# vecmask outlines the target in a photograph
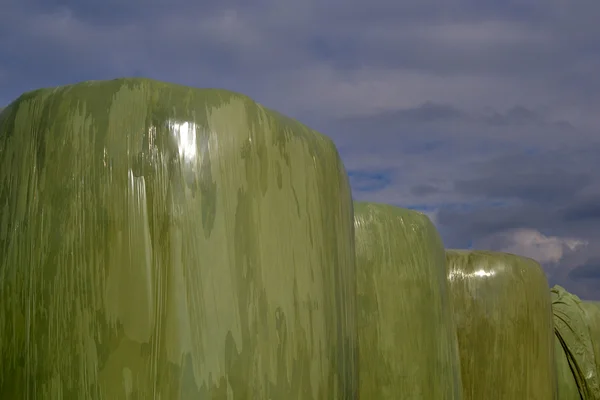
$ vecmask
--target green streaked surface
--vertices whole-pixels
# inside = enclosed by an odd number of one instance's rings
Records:
[[[590,335],[587,315],[578,296],[570,293],[557,284],[551,289],[552,303],[555,331],[561,342],[571,369],[583,400],[593,400],[600,399],[600,388],[596,366],[593,344]]]
[[[557,379],[557,386],[558,400],[581,400],[580,394],[575,377],[571,369],[567,353],[561,344],[561,340],[558,335],[555,335],[555,356]]]
[[[556,379],[551,302],[547,280],[539,264],[530,259],[509,254],[481,251],[446,250],[448,276],[458,332],[458,339],[462,369],[462,377],[465,400],[503,400],[512,399],[547,400],[556,399]]]
[[[171,399],[355,399],[357,392],[354,243],[352,203],[347,175],[331,140],[238,94],[220,90],[194,89],[140,78],[90,82],[26,93],[0,113],[0,399],[65,399],[70,400]]]
[[[458,350],[445,273],[444,249],[439,234],[428,218],[420,213],[391,206],[369,203],[355,203],[355,222],[358,293],[360,399],[384,400],[388,399],[419,400],[457,400],[462,399]]]

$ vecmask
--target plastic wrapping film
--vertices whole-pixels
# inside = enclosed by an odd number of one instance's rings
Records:
[[[426,216],[420,213],[391,206],[369,203],[355,203],[355,218],[358,294],[360,398],[377,400],[394,399],[413,400],[434,399],[462,399],[462,392],[456,335],[446,281],[443,244],[434,226]]]
[[[567,358],[582,400],[593,400],[600,399],[600,390],[593,345],[590,335],[587,315],[578,296],[570,293],[557,284],[551,290],[555,332],[560,341]]]
[[[564,350],[559,337],[555,334],[555,357],[557,377],[557,386],[558,400],[581,400],[581,396],[573,373],[567,355]]]
[[[600,377],[600,301],[582,301],[581,305],[584,310],[586,314],[590,337],[594,351],[597,377]],[[598,398],[600,399],[600,395]]]
[[[514,399],[543,400],[556,399],[556,370],[554,356],[554,341],[551,305],[547,280],[539,264],[530,259],[509,254],[484,251],[446,250],[446,256],[450,289],[457,328],[465,400],[499,400]]]
[[[26,93],[0,113],[0,399],[303,399],[355,399],[357,395],[357,356],[353,211],[347,176],[333,143],[326,137],[255,103],[245,96],[221,90],[195,89],[143,79],[88,82]]]

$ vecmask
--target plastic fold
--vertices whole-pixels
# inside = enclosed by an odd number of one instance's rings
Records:
[[[590,339],[594,350],[595,361],[596,367],[596,376],[600,378],[600,301],[582,301],[581,305],[585,312],[589,331],[590,335]]]
[[[557,284],[551,290],[555,332],[559,339],[580,394],[582,400],[593,400],[600,399],[600,388],[593,342],[590,333],[589,316],[579,297],[567,291]]]
[[[559,336],[555,335],[555,354],[557,377],[557,400],[581,400],[581,395],[571,368],[568,357],[564,349]]]

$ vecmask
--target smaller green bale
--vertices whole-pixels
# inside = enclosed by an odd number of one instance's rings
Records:
[[[556,336],[560,339],[580,394],[582,400],[593,400],[600,399],[600,388],[593,344],[590,336],[589,321],[588,315],[579,297],[567,291],[557,284],[551,290],[553,316]]]
[[[482,251],[446,250],[448,280],[455,316],[460,355],[464,400],[505,400],[509,399],[546,400],[556,398],[556,373],[554,355],[554,342],[551,307],[547,280],[539,264],[530,259],[510,254]]]
[[[444,248],[437,230],[428,218],[421,213],[391,206],[369,203],[355,203],[355,217],[356,255],[359,334],[359,390],[361,399],[370,400],[402,399],[407,400],[462,400],[459,360],[455,329],[445,276]]]

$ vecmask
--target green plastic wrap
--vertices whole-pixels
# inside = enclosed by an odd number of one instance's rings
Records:
[[[446,250],[448,277],[458,333],[458,339],[461,362],[462,380],[465,400],[505,400],[509,399],[546,400],[556,399],[556,374],[551,304],[547,280],[539,264],[530,259],[510,254],[482,251]]]
[[[333,143],[327,138],[240,95],[222,90],[196,89],[144,79],[123,79],[90,82],[26,93],[0,113],[0,399],[104,399],[250,399],[355,399],[357,395],[357,352],[353,210],[347,176]]]
[[[600,302],[596,301],[582,301],[581,305],[584,310],[586,314],[590,337],[593,347],[594,351],[596,368],[597,376],[600,377]]]
[[[567,354],[564,350],[559,337],[555,334],[555,356],[557,379],[557,388],[558,400],[581,400],[580,394],[575,377],[571,369]]]
[[[355,203],[355,226],[357,262],[359,341],[359,387],[361,399],[371,400],[401,399],[405,400],[444,399],[462,400],[460,371],[455,326],[453,321],[445,274],[444,249],[439,234],[428,218],[420,213],[391,206],[369,203]]]
[[[595,400],[600,399],[600,387],[596,365],[594,350],[589,328],[588,317],[580,299],[575,295],[568,292],[557,284],[551,290],[555,332],[560,341],[567,358],[581,396],[582,400]]]

